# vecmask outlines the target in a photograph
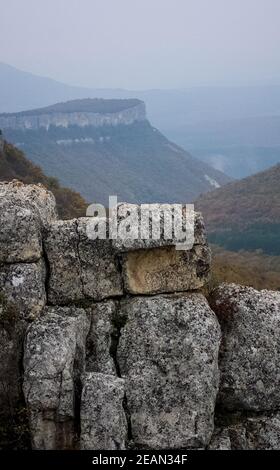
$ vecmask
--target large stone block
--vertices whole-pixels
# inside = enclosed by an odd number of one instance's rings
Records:
[[[205,245],[195,245],[191,251],[177,250],[173,247],[166,247],[135,251],[124,254],[122,264],[125,290],[132,294],[149,294],[175,292],[185,291],[199,289],[203,287],[209,277],[211,256],[209,247]]]
[[[114,296],[119,296],[123,294],[121,276],[118,259],[115,250],[113,249],[111,240],[107,239],[100,239],[92,240],[89,235],[90,231],[91,218],[79,218],[77,224],[79,241],[78,247],[79,251],[79,258],[81,267],[83,290],[85,296],[96,300],[100,300]]]
[[[84,381],[81,402],[81,448],[85,450],[122,450],[126,448],[127,434],[127,424],[125,412],[123,407],[124,393],[124,380],[113,376],[97,373],[89,373],[84,375]]]
[[[189,250],[194,245],[206,245],[207,243],[204,222],[201,214],[193,211],[186,211],[186,207],[179,204],[152,204],[140,206],[140,205],[125,203],[120,203],[111,211],[110,218],[110,222],[114,227],[118,227],[118,237],[113,240],[113,245],[118,252],[123,253],[131,251],[164,247],[185,243],[189,244]],[[172,233],[166,230],[166,224],[172,220],[173,224]],[[175,213],[182,214],[181,224],[175,222]],[[156,232],[160,236],[156,239],[152,238]],[[120,226],[125,220],[125,227]],[[175,232],[176,225],[180,231]],[[143,233],[148,234],[147,238],[144,237]],[[144,208],[144,215],[143,217],[141,211]],[[180,235],[182,229],[183,233]]]
[[[42,256],[42,231],[50,222],[56,218],[56,208],[54,196],[41,185],[25,185],[17,181],[13,181],[9,183],[0,183],[0,262],[5,263],[30,262],[36,261]]]
[[[88,226],[91,222],[91,218],[79,218],[81,219],[66,221],[59,221],[52,224],[49,229],[44,242],[49,265],[50,273],[48,285],[48,299],[53,304],[65,304],[85,299],[101,300],[110,297],[122,295],[122,284],[121,275],[116,254],[112,247],[111,241],[107,239],[103,240],[98,239],[94,240],[89,237]]]
[[[75,421],[75,408],[79,401],[81,390],[81,375],[85,369],[85,345],[90,323],[84,309],[59,308],[46,308],[43,316],[31,324],[26,335],[24,359],[24,380],[23,389],[29,414],[31,435],[33,448],[38,449],[57,449],[74,448],[76,436]]]
[[[115,223],[119,231],[123,220],[127,221],[124,227],[128,229],[127,235],[123,227],[118,234],[118,238],[113,241],[113,245],[120,254],[123,273],[125,291],[132,294],[149,294],[185,291],[199,289],[203,287],[209,276],[211,256],[206,240],[204,223],[201,214],[190,211],[182,223],[186,239],[175,235],[174,224],[169,238],[166,237],[165,228],[165,220],[170,221],[179,208],[181,212],[181,206],[175,204],[171,205],[165,204],[150,204],[147,218],[144,225],[150,238],[144,239],[142,233],[142,227],[141,207],[134,204],[121,203],[112,211],[111,218]],[[152,239],[154,221],[158,222],[158,239]],[[166,219],[165,210],[169,211],[170,217]],[[182,249],[182,242],[186,249],[176,250],[175,246]],[[183,214],[188,213],[183,209]]]
[[[81,300],[83,297],[83,291],[81,271],[81,267],[79,258],[78,245],[79,242],[77,230],[77,220],[58,221],[54,222],[49,228],[44,240],[45,252],[48,260],[49,274],[47,289],[48,289],[48,301],[52,304],[65,304]]]
[[[18,314],[18,319],[23,318],[27,320],[31,320],[39,316],[46,303],[45,282],[46,272],[44,263],[41,260],[35,263],[26,263],[10,264],[0,267],[0,290],[8,303],[17,308]]]
[[[219,360],[221,375],[221,380],[219,396],[219,402],[221,406],[228,409],[265,410],[278,410],[280,406],[280,396],[279,392],[280,382],[279,366],[280,358],[280,292],[257,291],[249,287],[244,287],[232,284],[223,284],[214,292],[213,307],[220,321],[223,336]]]
[[[137,447],[153,449],[203,447],[209,443],[214,428],[213,419],[215,403],[219,380],[218,361],[218,353],[220,342],[220,328],[216,317],[209,307],[205,298],[200,294],[160,296],[148,298],[137,298],[124,302],[121,308],[122,314],[127,317],[127,321],[121,333],[117,354],[121,374],[126,380],[127,407],[131,417],[131,427],[132,437]]]

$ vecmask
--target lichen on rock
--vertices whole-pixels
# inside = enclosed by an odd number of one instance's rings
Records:
[[[0,182],[0,263],[34,262],[39,260],[42,254],[42,231],[51,221],[56,219],[57,216],[54,196],[41,185],[26,185],[15,180],[9,183]]]
[[[162,296],[146,298],[135,298],[124,302],[120,309],[126,311],[127,321],[121,333],[117,355],[121,374],[126,380],[127,405],[130,412],[132,438],[138,447],[147,447],[152,449],[202,447],[209,443],[214,427],[214,410],[219,381],[218,356],[220,341],[220,327],[214,314],[201,294],[188,294],[184,295]]]
[[[48,284],[48,291],[49,299],[52,304],[67,304],[86,299],[100,300],[115,296],[119,296],[123,294],[121,275],[117,258],[112,245],[111,240],[93,240],[89,238],[87,230],[87,225],[91,221],[86,218],[74,219],[76,220],[54,222],[49,228],[44,242],[50,273]]]
[[[127,441],[127,422],[123,405],[125,391],[124,380],[115,376],[98,373],[86,373],[83,378],[83,388],[81,402],[81,449],[88,450],[122,450],[126,449]]]
[[[221,325],[223,337],[220,351],[219,366],[221,374],[221,382],[218,402],[225,408],[233,410],[280,410],[280,396],[279,392],[280,382],[279,366],[280,360],[280,292],[258,291],[252,288],[230,284],[222,284],[213,294],[212,306],[218,317]]]
[[[89,327],[89,320],[86,313],[83,309],[55,307],[46,308],[41,318],[31,324],[26,334],[24,361],[24,380],[23,389],[30,416],[30,424],[33,448],[40,449],[74,448],[76,436],[75,423],[75,407],[81,391],[81,376],[85,369],[85,345]]]

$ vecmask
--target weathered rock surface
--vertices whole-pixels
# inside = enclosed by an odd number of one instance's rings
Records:
[[[116,319],[116,302],[112,301],[104,301],[93,305],[93,307],[87,310],[91,323],[90,330],[87,339],[86,351],[87,355],[86,360],[86,370],[92,372],[99,372],[105,374],[109,374],[116,375],[116,370],[113,355],[113,348],[117,346],[113,343],[117,341],[117,332],[114,323]]]
[[[127,434],[127,422],[123,406],[124,394],[124,380],[113,376],[97,373],[89,373],[84,375],[83,388],[81,402],[81,449],[90,450],[121,450],[126,448]]]
[[[32,444],[34,449],[58,449],[73,448],[75,444],[75,410],[81,390],[80,377],[84,371],[85,363],[85,348],[86,338],[89,328],[89,321],[84,309],[64,308],[57,308],[46,308],[43,316],[32,324],[29,328],[26,336],[24,362],[24,382],[23,389],[29,413]]]
[[[124,203],[120,203],[110,212],[111,224],[119,229],[118,238],[113,240],[113,245],[116,250],[121,253],[143,249],[150,249],[168,246],[173,246],[184,242],[190,244],[189,249],[198,244],[204,245],[207,243],[204,223],[201,214],[191,211],[186,212],[186,208],[181,209],[182,206],[178,204],[155,204],[143,205],[141,210],[141,206],[134,204]],[[183,214],[182,223],[174,223],[175,218],[175,214]],[[166,228],[166,224],[170,223],[172,218],[174,226],[170,233]],[[153,238],[154,234],[158,234],[158,239]],[[180,230],[175,233],[175,226]],[[121,226],[125,220],[125,226]],[[155,226],[158,225],[158,232]]]
[[[79,260],[78,247],[77,220],[71,220],[63,221],[59,220],[51,224],[44,240],[45,251],[48,261],[49,268],[48,291],[48,301],[52,304],[65,304],[83,299],[83,289],[81,275],[81,268]]]
[[[0,400],[1,416],[8,416],[11,414],[11,410],[15,410],[18,405],[19,401],[22,397],[21,382],[22,382],[21,373],[22,351],[25,332],[27,325],[26,321],[19,319],[20,315],[16,306],[6,300],[2,293],[0,296],[0,363],[1,367],[0,388]]]
[[[228,429],[226,429],[216,428],[212,436],[210,443],[208,447],[208,450],[231,450],[231,442],[229,434]]]
[[[209,247],[205,245],[195,245],[191,251],[179,251],[172,247],[157,248],[150,250],[142,250],[131,252],[124,254],[122,263],[123,267],[124,285],[125,290],[132,294],[148,294],[163,293],[193,290],[198,289],[203,287],[209,277],[211,256]]]
[[[248,415],[248,416],[236,413],[229,417],[233,422],[227,426],[215,430],[209,448],[217,450],[280,450],[280,416],[279,412],[272,413],[264,412],[265,413],[253,416]]]
[[[50,271],[50,275],[48,285],[48,295],[49,301],[53,304],[65,304],[80,300],[87,299],[101,300],[110,297],[122,295],[122,281],[117,259],[110,240],[93,240],[88,237],[87,227],[91,222],[90,218],[81,218],[81,219],[66,221],[59,221],[52,224],[45,239],[45,249],[48,260]]]
[[[279,392],[280,382],[279,364],[280,360],[280,293],[269,291],[257,291],[249,287],[244,287],[232,284],[223,284],[214,293],[213,307],[220,321],[223,336],[219,363],[221,374],[221,380],[219,396],[219,403],[225,408],[231,409],[264,410],[278,410],[280,406],[280,396]]]
[[[46,273],[44,264],[41,260],[35,263],[26,263],[10,264],[0,267],[0,291],[5,298],[7,302],[17,307],[18,313],[18,319],[23,318],[27,320],[31,320],[39,316],[46,303],[45,282]]]
[[[108,239],[104,240],[91,240],[88,235],[88,227],[91,222],[91,218],[80,218],[78,221],[78,230],[79,242],[78,246],[82,277],[83,291],[85,296],[96,300],[100,300],[114,296],[118,296],[123,295],[121,275],[116,254],[112,246],[112,242]]]
[[[56,209],[54,196],[41,185],[25,185],[16,180],[9,183],[0,183],[0,262],[10,263],[38,261],[42,254],[42,229],[47,226],[50,222],[56,218]]]
[[[195,214],[194,246],[189,250],[176,250],[175,245],[181,240],[173,238],[166,241],[162,236],[157,240],[147,239],[94,239],[93,234],[96,220],[104,225],[104,237],[108,236],[109,226],[105,219],[99,218],[94,220],[90,217],[69,221],[58,221],[52,224],[45,239],[45,249],[49,264],[50,274],[48,285],[48,298],[51,303],[63,305],[85,299],[99,300],[122,295],[123,291],[122,282],[127,293],[138,294],[149,294],[193,290],[201,288],[208,279],[210,266],[210,250],[206,243],[204,225],[200,214]],[[128,210],[140,211],[140,206],[129,204],[119,204],[118,210],[123,209],[123,219]],[[161,204],[155,204],[155,216],[162,222],[163,213],[165,205]],[[123,220],[122,216],[118,216],[115,221],[119,229]],[[152,219],[147,219],[150,224]]]
[[[183,240],[160,236],[158,240],[146,239],[94,239],[93,218],[57,221],[53,196],[41,186],[25,185],[15,182],[0,184],[0,396],[1,416],[11,416],[11,410],[22,404],[23,392],[29,416],[33,449],[124,449],[128,447],[158,449],[182,448],[235,449],[280,449],[280,341],[280,292],[259,291],[236,285],[221,285],[213,294],[210,307],[202,294],[187,291],[200,289],[209,277],[210,253],[206,240],[203,219],[195,213],[195,230],[192,248],[184,251],[176,250],[175,245]],[[139,215],[139,206],[124,203],[118,206],[121,210],[116,222],[121,225],[127,211],[135,209]],[[162,229],[164,205],[155,205],[156,215]],[[106,220],[105,229],[107,236],[109,228]],[[151,216],[148,221],[149,231],[152,223]]]
[[[36,263],[23,263],[2,265],[0,268],[0,365],[1,369],[0,388],[0,396],[1,416],[11,414],[11,410],[16,410],[22,398],[22,355],[24,338],[28,322],[39,316],[46,302],[45,289],[45,268],[43,262],[39,261]]]
[[[117,354],[121,375],[127,380],[127,404],[131,417],[131,427],[132,437],[137,447],[145,447],[157,449],[168,448],[203,447],[209,443],[214,428],[213,417],[219,379],[218,364],[218,353],[220,341],[220,328],[216,318],[201,293],[177,296],[162,296],[147,298],[135,298],[123,303],[121,308],[127,317],[127,322],[121,333]]]

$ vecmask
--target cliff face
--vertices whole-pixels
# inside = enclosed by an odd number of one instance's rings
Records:
[[[63,107],[61,111],[57,112],[51,108],[49,113],[47,107],[45,113],[43,110],[26,113],[19,113],[7,115],[0,115],[0,129],[25,130],[37,130],[41,128],[49,130],[50,126],[66,128],[72,126],[85,127],[89,126],[98,127],[106,126],[129,125],[139,121],[144,121],[146,118],[145,104],[139,101],[138,103],[115,112],[108,112],[82,111],[73,112],[69,111],[63,112]]]
[[[28,414],[31,441],[33,449],[123,449],[132,448],[165,449],[212,448],[239,449],[280,448],[279,348],[280,318],[280,293],[266,291],[258,292],[250,288],[231,285],[220,286],[212,297],[211,307],[201,291],[209,276],[210,256],[201,216],[196,214],[194,245],[189,251],[175,251],[175,240],[139,240],[129,243],[118,240],[94,240],[90,238],[91,217],[64,221],[57,220],[53,195],[40,186],[27,186],[13,182],[0,185],[0,284],[1,292],[0,321],[1,409],[23,397]],[[122,205],[122,209],[131,210],[132,205]],[[21,357],[21,346],[24,341],[24,353]]]
[[[117,195],[120,200],[133,203],[148,202],[188,202],[194,200],[199,194],[230,181],[228,177],[195,159],[184,150],[172,143],[153,127],[146,118],[144,103],[139,100],[94,100],[88,99],[56,104],[50,107],[13,114],[0,115],[0,125],[4,130],[5,138],[24,151],[27,157],[34,163],[42,168],[46,175],[58,178],[61,184],[78,192],[89,202],[96,201],[108,206],[108,195]]]

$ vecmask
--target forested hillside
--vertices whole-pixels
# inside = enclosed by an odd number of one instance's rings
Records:
[[[25,157],[24,153],[11,144],[1,140],[0,155],[0,181],[9,181],[15,179],[17,179],[25,183],[41,183],[55,194],[59,216],[64,219],[68,219],[85,215],[86,207],[86,202],[80,195],[80,194],[70,189],[60,186],[60,185],[57,179],[46,176],[38,165],[37,167]]]
[[[195,205],[197,210],[200,210],[203,214],[209,236],[209,240],[213,243],[223,246],[227,249],[234,250],[244,249],[251,250],[261,249],[268,254],[275,255],[280,255],[280,163],[270,169],[236,182],[231,183],[221,188],[201,196],[197,201]]]

